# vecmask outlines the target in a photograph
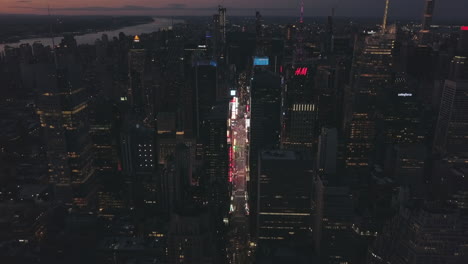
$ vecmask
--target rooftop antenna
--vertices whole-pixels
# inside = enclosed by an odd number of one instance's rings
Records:
[[[386,29],[387,25],[388,13],[389,5],[389,1],[391,0],[386,0],[385,10],[384,15],[382,26],[382,34],[385,34]]]
[[[300,23],[303,23],[304,9],[304,1],[302,0],[301,3],[301,10],[300,19]]]

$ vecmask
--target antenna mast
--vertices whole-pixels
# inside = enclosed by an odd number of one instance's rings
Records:
[[[54,59],[55,67],[58,68],[58,64],[57,55],[55,49],[55,42],[53,33],[52,28],[52,19],[50,11],[50,7],[48,3],[47,7],[49,20],[49,29],[52,42],[52,50],[54,57]]]
[[[304,1],[302,0],[301,3],[301,10],[300,19],[300,23],[303,23],[304,7]]]

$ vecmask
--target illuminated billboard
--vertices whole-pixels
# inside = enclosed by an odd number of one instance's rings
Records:
[[[468,26],[462,26],[461,29],[463,31],[468,31]]]
[[[398,96],[401,97],[411,97],[414,95],[411,93],[398,93]]]
[[[297,76],[306,76],[308,71],[308,68],[306,67],[300,67],[296,69],[295,74]]]
[[[269,58],[267,57],[254,57],[254,66],[268,66],[269,64]]]

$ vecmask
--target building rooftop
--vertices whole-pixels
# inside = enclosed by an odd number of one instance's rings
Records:
[[[263,160],[297,160],[298,158],[297,154],[293,151],[279,150],[274,150],[270,151],[266,151],[262,152],[261,156]]]

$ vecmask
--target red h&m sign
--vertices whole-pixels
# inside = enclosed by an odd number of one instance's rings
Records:
[[[308,69],[309,68],[304,67],[300,67],[296,69],[295,74],[297,76],[303,76],[307,75]]]

